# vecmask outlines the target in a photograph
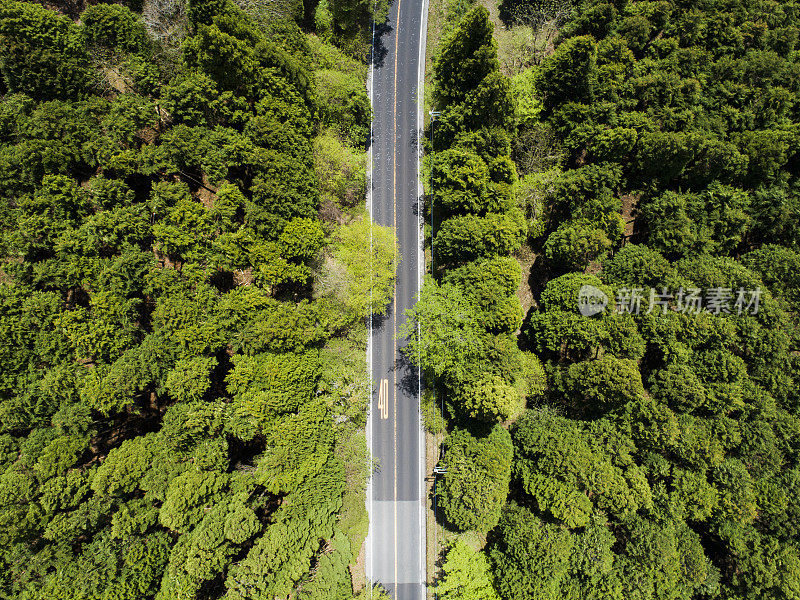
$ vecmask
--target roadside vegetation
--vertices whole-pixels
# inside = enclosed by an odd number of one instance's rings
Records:
[[[494,32],[488,9],[478,3],[441,41],[433,61],[432,106],[439,114],[428,127],[426,204],[432,255],[430,273],[413,316],[422,326],[422,338],[408,352],[423,367],[433,399],[425,406],[429,423],[446,428],[435,498],[436,514],[450,541],[437,564],[437,593],[444,598],[701,600],[791,599],[800,594],[798,371],[798,140],[800,73],[797,17],[792,2],[585,2],[575,5],[507,0],[496,10],[506,29]],[[608,303],[604,311],[587,316],[579,300],[587,285]],[[527,54],[508,51],[508,39],[526,39]],[[534,300],[523,317],[520,299],[526,291]],[[695,289],[702,298],[692,305],[686,295]]]
[[[365,86],[372,5],[338,0],[309,8],[299,2],[153,1],[111,4],[60,3],[56,6],[9,0],[0,6],[0,360],[0,592],[1,598],[95,600],[254,598],[350,599],[359,580],[357,556],[368,527],[364,496],[370,465],[363,431],[369,394],[365,316],[383,310],[393,289],[395,244],[391,230],[371,226],[364,210],[366,179],[365,147],[371,116]],[[363,252],[375,240],[373,255]]]

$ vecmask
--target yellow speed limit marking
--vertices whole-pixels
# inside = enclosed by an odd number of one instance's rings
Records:
[[[388,379],[383,378],[380,382],[378,398],[378,408],[380,412],[380,419],[388,419],[389,407],[389,400]]]

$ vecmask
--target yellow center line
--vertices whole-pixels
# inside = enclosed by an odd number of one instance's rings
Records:
[[[394,582],[396,587],[398,580],[397,506],[397,408],[397,374],[396,370],[397,360],[397,269],[397,261],[394,262],[396,267],[394,290],[393,332],[394,348],[393,355],[395,367],[393,371],[394,387],[393,417],[394,473],[394,575]],[[400,8],[402,0],[398,0],[395,23],[396,27],[394,34],[395,40],[393,107],[393,222],[395,233],[395,258],[397,254],[398,237],[397,232],[397,190],[396,186],[397,172],[397,81],[398,49],[398,42],[400,22]]]

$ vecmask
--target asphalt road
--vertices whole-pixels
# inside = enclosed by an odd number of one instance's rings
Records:
[[[367,546],[366,574],[373,583],[381,583],[396,600],[419,600],[425,597],[424,442],[421,425],[419,372],[401,354],[400,349],[405,343],[397,337],[398,328],[405,322],[405,311],[413,306],[420,282],[420,205],[418,132],[421,106],[418,102],[420,63],[424,61],[424,32],[421,25],[426,17],[426,0],[393,0],[389,7],[388,25],[376,31],[373,54],[372,89],[373,114],[371,198],[371,214],[377,223],[395,228],[401,260],[398,267],[394,300],[385,317],[372,319],[371,364],[374,387],[368,429],[371,451],[379,466],[372,479],[369,491],[370,530]]]

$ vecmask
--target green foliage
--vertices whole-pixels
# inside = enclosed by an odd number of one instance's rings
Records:
[[[423,393],[421,404],[421,410],[424,426],[427,431],[434,435],[439,435],[445,432],[446,426],[446,421],[439,405],[437,404],[436,399],[432,393],[426,389]]]
[[[611,242],[602,229],[593,227],[589,221],[577,220],[563,224],[547,238],[545,245],[545,255],[560,267],[567,270],[583,270],[593,261],[598,259],[611,246]]]
[[[333,127],[342,138],[348,140],[353,147],[360,148],[365,145],[370,134],[371,108],[363,83],[356,76],[333,70],[319,70],[315,74],[317,97],[320,108],[320,118],[322,126]]]
[[[453,545],[448,551],[445,561],[442,567],[442,577],[435,587],[436,596],[445,600],[459,600],[463,598],[470,598],[476,600],[497,600],[498,596],[493,587],[489,573],[489,565],[484,555],[472,549],[459,539]]]
[[[611,288],[604,285],[596,276],[579,273],[569,273],[550,280],[541,294],[540,302],[543,308],[548,311],[553,311],[557,310],[574,312],[578,309],[580,297],[580,289],[584,286],[592,286],[598,289],[609,297],[613,296]]]
[[[471,213],[475,214],[484,212],[483,208],[489,180],[489,171],[484,161],[477,155],[459,149],[451,149],[435,154],[431,165],[430,180],[429,184],[435,195],[433,200],[437,214],[441,220],[441,215],[450,216]]]
[[[795,494],[798,433],[796,422],[797,272],[797,110],[791,100],[798,93],[796,24],[791,3],[730,5],[722,2],[553,3],[508,0],[499,11],[513,35],[554,36],[554,42],[509,84],[515,104],[512,150],[486,151],[476,131],[475,106],[494,106],[500,122],[505,113],[489,25],[481,8],[451,27],[434,59],[435,107],[441,112],[431,127],[431,191],[434,201],[432,232],[433,273],[440,279],[438,304],[464,318],[426,340],[437,389],[453,426],[480,432],[481,420],[503,419],[513,387],[529,409],[511,425],[514,455],[510,502],[487,542],[493,582],[504,599],[670,600],[704,598],[748,600],[796,597],[798,568]],[[509,198],[524,216],[525,256],[534,258],[527,281],[534,305],[522,324],[520,340],[498,318],[513,291],[512,278],[495,278],[488,263],[515,250],[485,245],[484,217],[511,213],[500,197]],[[588,317],[580,312],[582,287],[594,286],[607,297],[604,310]],[[731,296],[717,310],[707,302],[698,313],[685,307],[691,291]],[[487,328],[526,351],[519,354],[487,352]],[[515,181],[493,167],[495,157],[511,155],[524,177]],[[735,301],[760,288],[758,313]],[[626,297],[641,293],[639,311],[620,311]],[[449,158],[471,152],[469,170]],[[430,309],[434,298],[424,294],[416,314]],[[510,197],[492,185],[509,181]],[[667,303],[647,310],[651,296]],[[483,128],[495,125],[487,109]],[[464,192],[468,180],[481,192]]]
[[[2,50],[0,69],[5,87],[12,92],[20,92],[37,99],[76,99],[85,95],[88,90],[90,77],[88,53],[82,45],[81,30],[67,18],[34,3],[10,1],[4,4],[0,13],[0,46]]]
[[[634,445],[606,422],[601,421],[584,428],[578,424],[545,411],[529,411],[520,419],[514,432],[515,456],[514,470],[525,491],[536,503],[540,511],[547,513],[570,528],[583,527],[590,523],[594,511],[603,511],[620,518],[631,515],[641,508],[652,506],[651,491],[643,471],[633,460]]]
[[[494,569],[498,592],[502,598],[517,600],[552,599],[559,597],[559,588],[570,567],[569,557],[573,551],[574,540],[566,530],[540,520],[525,508],[510,503],[504,510],[499,526],[498,542],[490,549],[490,556]]]
[[[493,422],[500,422],[508,420],[520,412],[521,404],[518,390],[497,376],[489,376],[479,380],[462,390],[461,394],[463,407],[470,416],[482,421]]]
[[[0,526],[2,543],[0,585],[7,598],[96,600],[191,599],[213,596],[252,597],[254,586],[266,597],[351,598],[349,568],[368,528],[364,500],[369,459],[363,434],[368,394],[363,316],[369,312],[373,266],[378,310],[392,297],[395,244],[391,233],[324,210],[322,217],[345,224],[333,235],[320,219],[320,197],[354,208],[365,193],[365,157],[329,134],[315,138],[321,130],[353,135],[353,143],[362,143],[371,117],[364,87],[367,67],[266,12],[266,6],[249,6],[247,13],[225,0],[193,0],[188,7],[147,3],[107,4],[64,6],[71,19],[35,3],[9,1],[0,6],[0,193],[6,201],[0,211],[0,341]],[[313,298],[311,279],[328,256],[350,277],[338,298]],[[361,260],[371,234],[376,241],[376,265]],[[269,8],[302,17],[302,6],[295,2]]]
[[[797,253],[785,247],[770,244],[753,251],[742,257],[743,264],[757,274],[775,297],[784,299],[793,306],[800,300],[800,279],[800,266],[798,262],[800,258]]]
[[[627,359],[619,359],[609,353],[596,360],[583,361],[570,365],[566,371],[557,374],[555,386],[564,393],[566,402],[578,413],[590,415],[599,415],[620,407],[643,396],[644,390],[638,368],[634,361]]]
[[[531,67],[513,76],[511,83],[511,91],[515,104],[515,121],[522,126],[530,126],[537,122],[543,109],[543,104],[540,93],[537,87],[540,75],[540,71],[535,67]]]
[[[201,399],[211,386],[210,373],[217,364],[216,358],[196,357],[191,359],[182,359],[177,362],[174,369],[167,375],[165,386],[170,393],[178,402],[195,401]]]
[[[373,12],[374,4],[363,0],[328,0],[328,6],[334,23],[337,28],[344,32],[351,32],[357,29],[359,25],[369,19]],[[383,19],[380,14],[375,14],[376,22],[381,22]]]
[[[165,501],[159,512],[159,522],[171,531],[184,532],[189,528],[199,523],[203,518],[205,504],[217,499],[223,491],[227,477],[221,474],[192,471],[187,471],[171,481],[167,491]]]
[[[443,281],[457,285],[482,313],[483,322],[486,329],[498,333],[514,333],[522,323],[522,309],[516,291],[521,274],[518,262],[509,256],[474,261],[448,272]]]
[[[495,526],[500,516],[500,511],[506,499],[511,473],[512,448],[510,435],[503,427],[495,426],[484,437],[474,437],[467,430],[458,429],[451,432],[445,441],[442,462],[447,471],[437,486],[437,504],[442,511],[445,519],[460,531],[470,530],[487,531]]]
[[[749,196],[741,190],[712,183],[701,195],[667,192],[642,208],[650,230],[650,244],[670,257],[685,255],[690,252],[706,252],[727,254],[738,248],[750,226],[749,208],[750,202]]]
[[[441,47],[434,61],[434,93],[439,105],[458,104],[464,101],[468,91],[477,88],[483,79],[500,68],[496,53],[496,44],[492,37],[492,26],[488,16],[488,12],[484,7],[476,6],[463,17],[458,27],[451,32],[442,43]]]
[[[138,21],[137,16],[126,7],[116,4],[98,4],[87,8],[81,16],[81,21],[87,41],[91,45],[118,49],[123,52],[140,53],[148,49],[148,42],[144,26]]]
[[[366,197],[366,153],[360,153],[344,144],[332,133],[326,133],[314,139],[314,159],[315,171],[320,182],[320,198],[323,205],[327,201],[349,208],[354,206]]]
[[[310,398],[316,386],[316,382],[319,375],[318,351],[312,350],[304,354],[268,353],[247,356],[241,355],[234,358],[234,367],[226,378],[229,392],[236,398],[237,407],[259,420],[267,419],[271,414],[295,411]]]
[[[589,102],[593,100],[595,89],[597,85],[597,62],[595,42],[590,36],[572,37],[559,46],[557,50],[542,67],[538,87],[544,98],[545,109],[550,110],[564,102]]]
[[[502,214],[490,213],[483,217],[468,215],[444,220],[434,240],[434,252],[440,260],[446,263],[458,263],[487,257],[507,255],[517,250],[522,240],[524,227],[518,214]]]
[[[334,235],[331,246],[331,255],[327,257],[315,281],[315,295],[334,299],[351,318],[363,318],[373,314],[383,314],[393,296],[396,267],[401,259],[397,254],[395,236],[391,229],[371,223],[367,217],[363,217],[340,227]],[[364,261],[364,251],[369,248],[369,260]]]
[[[408,335],[407,353],[416,364],[420,365],[438,378],[445,377],[453,381],[462,381],[467,379],[471,364],[475,362],[480,344],[480,326],[472,306],[459,289],[451,284],[438,285],[432,278],[426,278],[417,303],[410,315],[412,324],[408,326],[409,333],[413,331],[414,335]],[[417,323],[420,327],[420,336],[416,335]]]
[[[193,126],[208,127],[218,124],[236,123],[240,117],[235,109],[238,99],[229,93],[220,93],[214,80],[202,72],[189,72],[178,75],[161,89],[161,96],[163,107],[170,115],[175,123]]]

